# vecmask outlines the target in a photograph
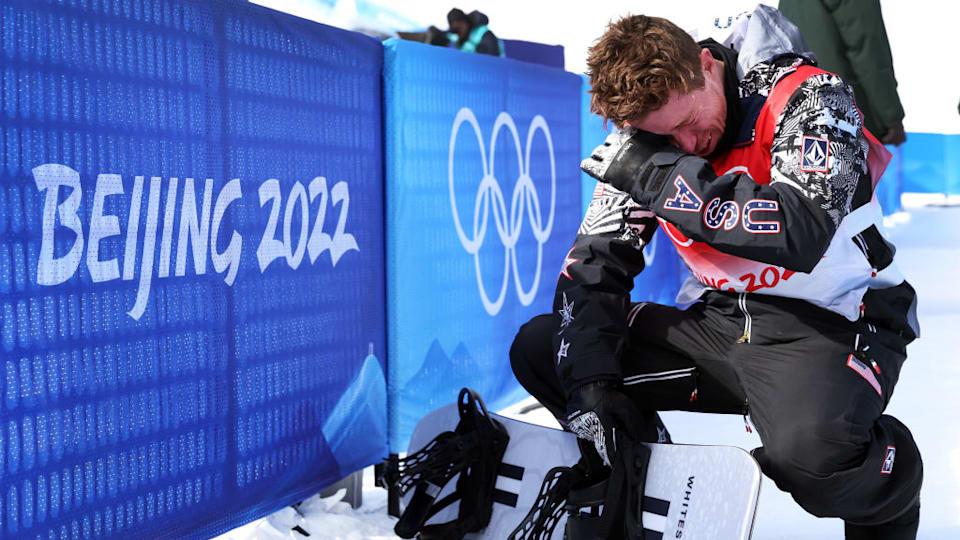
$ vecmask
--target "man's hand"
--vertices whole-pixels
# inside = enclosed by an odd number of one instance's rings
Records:
[[[603,144],[595,148],[589,157],[581,162],[581,169],[593,177],[631,195],[639,204],[649,204],[656,196],[662,188],[671,167],[687,154],[668,144],[664,137],[629,128],[623,132],[609,135]]]
[[[580,438],[593,441],[597,451],[606,465],[610,466],[615,455],[618,440],[623,441],[624,435],[634,441],[640,441],[640,427],[644,422],[645,417],[627,396],[623,394],[615,383],[608,381],[596,381],[582,386],[574,391],[568,404],[564,425]]]
[[[882,138],[881,142],[886,145],[891,145],[898,146],[906,141],[906,135],[902,123],[898,123],[898,124],[889,128]]]

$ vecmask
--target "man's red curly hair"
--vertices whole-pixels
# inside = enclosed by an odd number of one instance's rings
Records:
[[[664,105],[673,91],[684,93],[704,87],[704,77],[700,62],[700,48],[691,36],[667,19],[637,15],[629,15],[609,24],[605,32],[589,50],[587,74],[591,85],[591,110],[622,129],[627,120],[642,117]]]

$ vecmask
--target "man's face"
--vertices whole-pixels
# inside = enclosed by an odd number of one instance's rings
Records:
[[[467,22],[461,19],[455,19],[450,25],[450,30],[455,33],[460,37],[461,41],[466,39],[469,32],[469,26]]]
[[[686,152],[700,156],[707,156],[714,151],[724,131],[726,119],[726,102],[723,86],[723,63],[715,60],[705,48],[701,54],[701,66],[704,73],[705,83],[704,87],[684,94],[676,91],[672,92],[667,102],[660,108],[641,117],[627,121],[626,125],[648,132],[669,137],[671,143]]]

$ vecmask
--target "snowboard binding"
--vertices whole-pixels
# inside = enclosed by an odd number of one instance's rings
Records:
[[[563,515],[565,505],[573,486],[583,482],[586,477],[584,471],[578,464],[573,467],[556,467],[547,472],[542,483],[537,497],[527,515],[508,537],[508,540],[548,540],[552,537],[553,531]]]
[[[642,523],[645,482],[651,451],[645,444],[621,444],[608,475],[598,476],[596,467],[584,466],[590,460],[586,458],[572,468],[558,467],[549,471],[545,477],[538,496],[527,515],[510,535],[508,540],[549,540],[564,511],[568,514],[564,538],[568,540],[621,539],[644,540],[646,533]]]
[[[606,539],[644,540],[647,536],[642,522],[645,500],[644,492],[651,451],[645,444],[622,441],[609,476],[606,480],[577,490],[571,490],[566,507],[568,515],[566,534],[567,540]]]
[[[493,496],[497,475],[509,438],[505,428],[490,416],[480,396],[469,388],[463,388],[458,397],[459,422],[454,431],[442,432],[421,449],[399,460],[395,484],[401,496],[413,489],[413,495],[395,527],[396,534],[403,538],[413,538],[417,533],[422,540],[459,539],[469,532],[476,532],[488,525],[492,511]],[[460,502],[457,519],[446,523],[425,525],[427,520],[457,500]],[[456,490],[439,501],[437,497],[445,485],[458,474]]]

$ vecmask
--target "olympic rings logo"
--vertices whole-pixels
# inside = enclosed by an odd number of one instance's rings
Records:
[[[488,162],[484,142],[477,119],[469,108],[464,107],[459,110],[454,121],[450,138],[448,168],[449,189],[451,208],[458,236],[465,250],[474,257],[477,283],[483,305],[490,316],[498,314],[504,303],[512,269],[514,285],[521,304],[527,306],[532,303],[539,286],[543,255],[543,245],[551,234],[556,204],[556,176],[553,144],[548,126],[544,118],[538,115],[533,118],[527,133],[525,155],[523,155],[516,125],[509,113],[501,112],[495,121],[489,145],[490,153]],[[456,205],[454,174],[454,155],[457,135],[463,123],[467,123],[472,127],[479,145],[483,175],[475,198],[472,237],[468,237],[464,230]],[[485,239],[491,208],[496,232],[505,250],[502,285],[495,300],[491,300],[483,284],[479,251]],[[543,132],[549,150],[551,173],[551,188],[549,216],[544,223],[537,192],[529,174],[531,141],[538,130]],[[497,179],[493,176],[497,138],[502,128],[507,129],[516,147],[518,168],[518,180],[512,192],[509,213],[506,207],[504,196]],[[537,243],[537,262],[534,280],[529,289],[523,289],[517,266],[516,247],[525,213]]]

